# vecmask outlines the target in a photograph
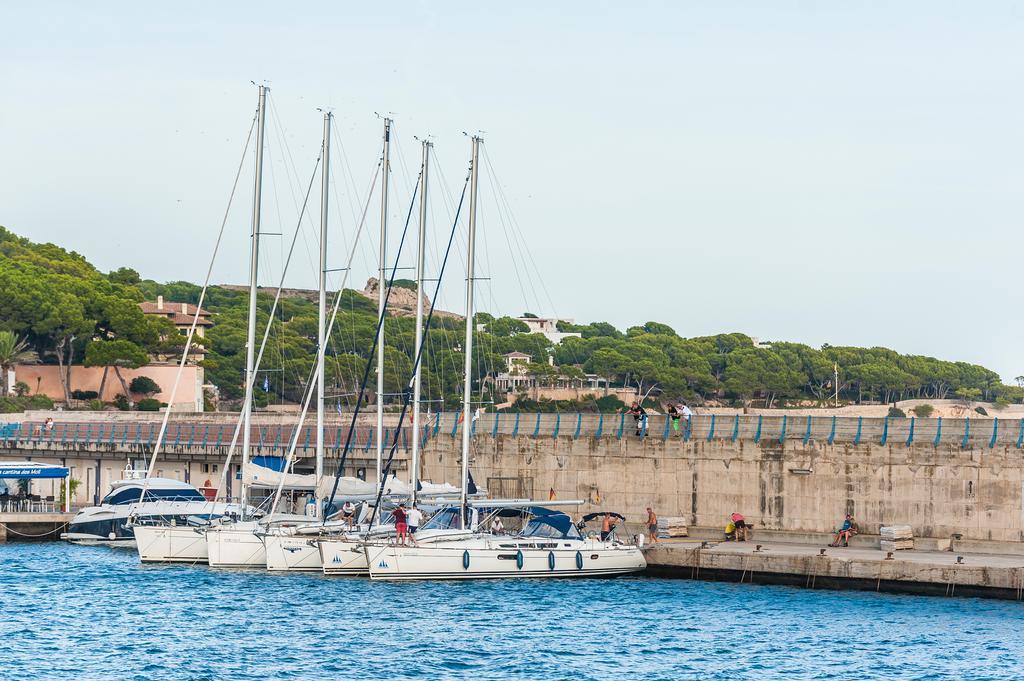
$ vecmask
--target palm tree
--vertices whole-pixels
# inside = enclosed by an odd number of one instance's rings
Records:
[[[7,396],[9,392],[9,386],[8,382],[9,372],[16,364],[33,363],[39,359],[37,353],[29,348],[27,340],[18,338],[13,332],[5,330],[0,332],[0,390],[0,396]]]

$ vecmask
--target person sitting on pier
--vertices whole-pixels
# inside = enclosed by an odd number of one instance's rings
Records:
[[[646,436],[647,416],[646,410],[637,401],[633,401],[628,413],[634,417],[636,426],[636,436],[641,437]]]
[[[833,541],[829,546],[834,547],[840,547],[838,546],[849,547],[849,538],[858,533],[858,527],[852,515],[846,514],[844,522],[840,529],[837,533]]]
[[[730,520],[734,527],[735,540],[740,541],[746,541],[749,537],[749,527],[747,524],[743,515],[736,512],[734,512],[731,516]]]

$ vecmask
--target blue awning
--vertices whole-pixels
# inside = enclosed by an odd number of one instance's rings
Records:
[[[6,462],[0,461],[0,478],[15,479],[51,479],[68,477],[69,469],[58,465],[26,461],[10,461]]]

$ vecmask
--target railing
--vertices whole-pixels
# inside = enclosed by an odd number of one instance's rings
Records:
[[[949,445],[967,448],[1023,447],[1024,443],[1024,419],[978,419],[816,416],[779,414],[767,415],[702,414],[692,416],[690,420],[680,419],[676,429],[668,416],[651,414],[647,419],[643,437],[649,440],[716,441],[751,441],[765,445],[788,443],[812,444]],[[587,414],[571,413],[485,413],[474,419],[471,431],[474,437],[505,435],[536,438],[549,437],[600,437],[621,439],[636,438],[637,423],[626,413]],[[462,426],[461,413],[443,413],[435,417],[430,435],[459,436]]]
[[[72,450],[85,447],[111,451],[143,451],[156,445],[161,424],[155,421],[122,423],[69,422],[8,424],[0,429],[0,445],[10,448],[51,450],[56,449]],[[162,447],[168,451],[223,450],[230,446],[236,426],[226,423],[173,423],[168,424]],[[296,426],[267,425],[251,427],[251,441],[254,453],[286,453],[296,435]],[[354,428],[351,446],[352,452],[375,450],[375,427],[367,426]],[[332,426],[325,429],[325,448],[335,454],[344,447],[349,427]],[[303,426],[298,432],[296,450],[306,453],[316,447],[315,426]],[[399,446],[408,449],[411,435],[410,428],[404,427],[399,433]],[[390,446],[395,428],[386,429],[385,447]]]
[[[674,424],[666,415],[648,416],[642,436],[649,441],[751,441],[765,446],[786,443],[812,444],[945,445],[967,448],[1024,447],[1024,419],[978,419],[839,417],[829,416],[700,414]],[[83,448],[112,451],[144,451],[156,445],[160,422],[75,422],[7,424],[0,428],[0,446],[19,449],[72,450]],[[470,420],[472,437],[589,438],[637,439],[635,419],[625,413],[486,413]],[[164,438],[164,449],[173,452],[204,450],[224,451],[231,443],[234,424],[188,422],[170,423]],[[252,426],[251,437],[254,453],[286,453],[294,437],[297,427],[285,425]],[[427,417],[419,437],[422,445],[436,436],[460,437],[464,425],[461,412],[444,412]],[[374,426],[356,426],[349,451],[354,454],[376,450]],[[325,446],[331,456],[340,453],[348,434],[348,426],[327,426]],[[308,425],[299,430],[296,449],[304,454],[315,448],[315,426]],[[399,448],[409,450],[413,429],[403,426],[399,436]],[[394,428],[387,429],[385,448],[390,446]]]

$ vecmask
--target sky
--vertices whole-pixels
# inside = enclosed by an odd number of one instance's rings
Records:
[[[683,337],[739,330],[762,339],[869,346],[985,364],[1009,380],[1024,372],[1018,265],[1024,244],[1020,215],[1024,171],[1023,6],[1008,2],[636,2],[169,3],[7,3],[0,4],[5,30],[0,55],[0,224],[35,241],[52,241],[87,257],[103,271],[129,265],[151,279],[203,281],[240,161],[243,167],[211,280],[245,283],[252,193],[252,144],[242,155],[256,103],[255,81],[270,86],[264,185],[261,284],[276,285],[296,223],[301,230],[287,284],[315,287],[319,179],[303,222],[297,217],[321,144],[322,108],[334,112],[329,266],[338,285],[354,248],[347,286],[361,286],[375,269],[380,196],[371,196],[362,238],[355,239],[381,145],[381,114],[395,118],[388,244],[395,253],[419,168],[420,140],[430,135],[436,152],[431,174],[428,270],[436,272],[469,161],[469,133],[484,137],[479,208],[478,307],[497,314],[533,313],[629,326],[651,320],[668,323]],[[464,219],[439,304],[462,310]],[[413,265],[414,224],[399,266]]]

